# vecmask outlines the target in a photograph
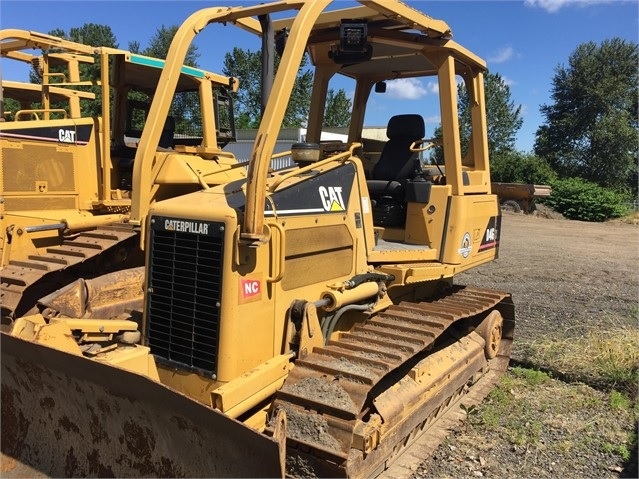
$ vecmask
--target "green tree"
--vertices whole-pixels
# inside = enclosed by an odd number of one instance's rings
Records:
[[[50,31],[49,34],[55,36],[78,43],[99,47],[103,46],[115,48],[118,48],[117,39],[110,26],[101,24],[86,23],[79,27],[71,27],[68,32],[62,29],[58,28]]]
[[[234,98],[234,108],[235,124],[237,128],[245,129],[250,128],[257,128],[261,114],[261,100],[260,93],[261,71],[261,59],[260,52],[253,52],[247,49],[242,49],[238,47],[234,47],[232,51],[225,54],[224,61],[223,74],[229,76],[238,78],[240,82],[240,87]]]
[[[261,117],[261,52],[234,47],[232,51],[225,54],[223,72],[227,76],[237,77],[240,83],[240,87],[234,100],[236,128],[258,128]],[[312,85],[312,72],[306,68],[309,59],[304,55],[293,89],[283,122],[282,127],[287,128],[302,127],[308,115]],[[276,54],[275,61],[275,72],[278,68],[280,57]]]
[[[324,119],[324,126],[329,127],[345,127],[349,125],[351,116],[352,102],[346,95],[345,91],[342,89],[336,91],[330,88],[327,93],[327,98]]]
[[[494,159],[515,150],[515,143],[517,131],[521,128],[523,121],[521,114],[521,105],[516,106],[511,99],[511,92],[509,86],[498,73],[494,74],[487,72],[484,77],[484,84],[489,158]],[[460,84],[458,88],[460,124],[461,145],[467,145],[471,131],[470,100],[464,85]]]
[[[223,75],[238,77],[241,86],[234,99],[235,123],[237,128],[258,128],[261,117],[261,52],[235,47],[232,51],[226,54],[224,60]],[[308,118],[313,79],[313,73],[308,67],[308,57],[304,55],[293,89],[283,122],[282,127],[287,128],[301,127],[305,125]],[[342,89],[336,92],[330,89],[327,96],[325,126],[346,126],[350,118],[351,103]],[[275,72],[279,64],[280,58],[276,54],[275,61]]]
[[[631,188],[636,192],[636,183],[639,137],[637,100],[639,92],[639,81],[638,74],[639,53],[638,44],[614,37],[598,45],[593,42],[584,43],[578,46],[569,57],[568,66],[560,65],[556,68],[552,84],[551,97],[554,103],[540,107],[546,122],[538,130],[536,135],[535,152],[546,159],[562,178],[579,177],[603,186],[621,189]]]
[[[307,69],[308,59],[307,55],[304,55],[296,78],[283,121],[283,127],[288,128],[293,128],[305,126],[307,122],[309,112],[313,81],[313,74],[311,70]],[[279,59],[276,54],[275,72],[279,64]],[[240,83],[240,89],[242,84]]]
[[[515,143],[517,131],[521,128],[523,121],[521,114],[521,105],[516,106],[512,100],[510,88],[500,75],[487,72],[484,76],[484,84],[489,158],[494,161],[503,156],[507,156],[515,151]],[[471,132],[471,123],[470,100],[464,85],[458,84],[460,137],[462,149],[462,154],[466,154]],[[432,154],[438,163],[443,163],[443,152],[441,147],[435,147]],[[436,127],[434,134],[434,138],[441,138],[441,127]]]
[[[558,176],[546,161],[532,154],[515,151],[509,151],[496,156],[495,158],[491,158],[490,167],[491,180],[497,182],[539,184],[551,184]]]
[[[14,116],[17,111],[21,110],[21,106],[19,102],[12,98],[3,97],[2,102],[0,102],[1,111],[0,112],[0,121],[8,120],[12,120],[15,118]]]

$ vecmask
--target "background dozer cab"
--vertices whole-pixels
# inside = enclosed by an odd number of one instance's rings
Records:
[[[0,164],[1,201],[0,206],[0,255],[2,271],[1,297],[3,325],[28,311],[40,297],[79,277],[89,277],[125,267],[140,266],[143,260],[138,237],[129,221],[131,202],[132,166],[140,136],[147,125],[160,128],[161,134],[153,151],[159,163],[164,162],[169,152],[195,156],[186,149],[204,145],[217,148],[234,139],[234,125],[218,122],[233,117],[223,112],[230,107],[228,92],[232,90],[232,79],[184,65],[176,75],[176,85],[167,95],[171,106],[161,120],[147,116],[164,61],[112,48],[90,46],[39,33],[20,30],[1,30],[0,49],[3,61],[26,62],[41,82],[35,83],[2,79],[3,120],[0,124],[0,145],[2,153]],[[194,181],[177,168],[169,168],[158,174],[156,196],[161,198],[190,191],[184,185]],[[220,171],[229,170],[233,162],[227,154]],[[236,167],[233,178],[242,178],[244,169]],[[230,177],[225,172],[223,182]]]
[[[166,402],[164,413],[171,421],[140,418],[145,444],[161,445],[159,456],[153,445],[134,450],[140,461],[122,460],[133,452],[126,441],[136,414],[160,387],[166,395],[208,409],[212,422],[199,424],[216,438],[201,447],[204,455],[219,458],[225,468],[196,470],[195,475],[273,475],[273,471],[249,454],[233,471],[233,459],[224,456],[229,430],[250,427],[253,450],[263,452],[275,441],[286,475],[368,477],[379,473],[420,434],[430,434],[459,401],[479,401],[507,365],[514,326],[514,309],[509,293],[453,284],[455,274],[496,259],[500,237],[500,214],[496,195],[491,195],[483,84],[484,62],[451,39],[449,26],[395,0],[363,1],[347,9],[329,10],[329,1],[286,1],[242,7],[203,9],[188,18],[175,35],[149,111],[150,118],[166,118],[186,52],[196,33],[211,23],[263,36],[265,52],[271,48],[272,31],[281,39],[281,58],[257,134],[246,177],[218,184],[194,167],[199,189],[165,199],[156,196],[155,148],[161,135],[160,126],[143,130],[133,166],[131,222],[142,227],[145,248],[144,303],[141,314],[124,309],[116,317],[80,318],[64,313],[70,290],[61,290],[46,312],[17,319],[10,335],[2,334],[3,394],[12,397],[11,408],[3,404],[2,419],[13,437],[2,441],[3,453],[26,460],[19,450],[37,450],[41,471],[85,476],[106,467],[115,475],[194,475],[190,441],[167,446],[164,438],[193,421],[175,402]],[[386,143],[362,138],[366,105],[387,80],[407,78],[437,82],[442,135],[439,140],[425,139],[424,106],[414,103],[409,112],[389,118]],[[308,54],[315,73],[305,143],[290,145],[294,167],[272,172],[269,168],[278,132],[303,55]],[[348,142],[320,142],[327,94],[333,78],[351,79],[354,91]],[[457,81],[463,81],[470,97],[472,136],[462,146],[457,109]],[[435,144],[443,149],[444,164],[425,166],[419,155]],[[48,380],[44,388],[30,388],[42,376],[61,378],[60,384],[73,384],[66,396]],[[103,448],[86,440],[94,429],[105,433]],[[36,403],[56,405],[47,412],[22,411]],[[211,161],[219,156],[206,147],[192,147]],[[65,442],[49,447],[56,434],[64,434]],[[60,355],[59,361],[44,361],[47,354]],[[162,465],[171,460],[170,473]]]

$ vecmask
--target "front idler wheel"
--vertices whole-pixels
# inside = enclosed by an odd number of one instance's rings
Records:
[[[484,351],[487,359],[492,359],[497,356],[502,338],[503,328],[503,318],[499,311],[494,310],[485,318],[477,328],[476,331],[485,341],[485,346]]]

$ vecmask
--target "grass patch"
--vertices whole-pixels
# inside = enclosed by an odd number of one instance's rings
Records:
[[[610,395],[609,402],[611,409],[615,410],[616,409],[620,409],[624,410],[630,408],[631,404],[629,399],[624,395],[618,392],[613,390]]]
[[[610,453],[618,456],[624,461],[629,461],[631,454],[628,443],[616,444],[604,443],[602,446],[602,450],[607,453]]]
[[[580,381],[606,391],[618,391],[632,397],[637,397],[637,383],[639,368],[639,328],[622,326],[604,330],[591,328],[578,337],[552,338],[541,338],[533,341],[523,342],[518,345],[524,363],[537,365],[540,369],[552,372],[552,376],[573,381]]]
[[[543,384],[551,379],[549,374],[545,372],[534,369],[531,369],[519,367],[515,367],[512,371],[515,376],[519,378],[524,379],[527,384],[531,386],[537,386]]]
[[[623,223],[630,224],[638,225],[639,223],[639,212],[634,212],[630,214],[619,218],[619,221]]]
[[[575,467],[582,471],[593,467],[587,458],[600,454],[608,458],[601,461],[602,472],[612,464],[624,465],[631,461],[636,442],[634,426],[639,416],[639,405],[626,394],[615,390],[608,392],[594,389],[583,383],[567,383],[554,379],[546,372],[524,367],[512,367],[501,379],[482,404],[468,408],[466,426],[477,438],[495,433],[504,441],[515,455],[525,453],[534,456],[555,455],[576,457]]]

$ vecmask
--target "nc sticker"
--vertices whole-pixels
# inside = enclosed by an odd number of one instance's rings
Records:
[[[459,254],[464,258],[468,257],[472,250],[472,245],[470,233],[466,232],[463,237],[462,239],[461,248],[458,249]]]
[[[261,300],[262,294],[261,287],[262,283],[260,279],[239,278],[239,304],[243,304],[249,302]]]

